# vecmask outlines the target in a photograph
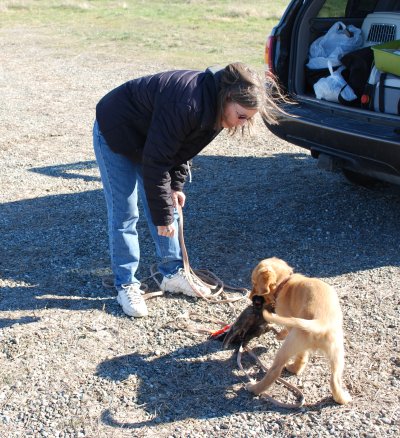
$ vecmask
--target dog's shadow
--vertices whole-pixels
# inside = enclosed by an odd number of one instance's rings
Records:
[[[292,409],[281,408],[273,404],[264,402],[245,390],[246,376],[238,371],[236,359],[237,349],[230,350],[229,355],[223,353],[221,343],[217,341],[205,341],[205,342],[183,348],[162,356],[133,353],[102,362],[97,369],[97,376],[109,380],[131,382],[131,377],[135,375],[136,394],[133,407],[121,417],[119,409],[102,411],[102,422],[113,427],[133,429],[192,418],[201,419],[220,418],[237,413],[261,411],[279,411],[284,414],[293,413]],[[308,405],[309,408],[318,409],[334,403],[330,397],[312,405]],[[148,420],[132,421],[128,419],[137,417],[138,407],[146,412],[142,415]],[[248,357],[243,359],[243,366],[246,368],[254,362]],[[267,347],[258,347],[255,351],[259,355],[267,351]],[[262,370],[253,377],[261,378],[263,374]]]
[[[202,343],[179,349],[163,356],[151,355],[145,355],[137,353],[116,357],[101,363],[97,369],[97,376],[108,380],[123,381],[129,379],[134,375],[137,388],[136,392],[135,405],[144,409],[147,417],[152,416],[150,420],[135,422],[124,421],[117,419],[118,415],[110,410],[105,410],[102,415],[102,421],[110,426],[128,428],[138,428],[190,418],[206,418],[223,417],[237,412],[254,411],[256,405],[261,404],[243,387],[246,380],[245,376],[237,372],[236,351],[232,349],[229,354],[223,352],[221,341],[207,341]]]

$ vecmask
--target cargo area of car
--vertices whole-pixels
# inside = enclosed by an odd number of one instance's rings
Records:
[[[325,12],[321,13],[327,0],[318,0],[310,2],[305,2],[297,21],[294,35],[292,35],[291,60],[291,69],[289,85],[290,90],[298,96],[307,99],[316,99],[314,89],[307,76],[309,72],[306,66],[309,60],[309,49],[313,41],[325,34],[338,21],[343,22],[346,26],[353,25],[361,30],[363,41],[362,47],[366,48],[391,41],[400,40],[400,2],[391,0],[378,2],[372,12],[364,14],[360,11],[353,12],[340,17],[331,17]],[[367,111],[361,105],[356,105],[346,108],[350,110]],[[341,103],[323,102],[329,105],[340,107]],[[384,117],[385,113],[378,113]]]

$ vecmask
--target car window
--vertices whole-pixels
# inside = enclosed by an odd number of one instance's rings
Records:
[[[326,0],[326,1],[320,10],[318,16],[318,18],[338,17],[344,17],[348,0]]]
[[[320,10],[318,16],[320,18],[328,18],[351,17],[355,18],[364,17],[368,14],[374,11],[379,0],[326,0],[324,4]]]

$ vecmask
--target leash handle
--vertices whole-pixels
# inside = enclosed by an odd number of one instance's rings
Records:
[[[184,229],[184,221],[182,207],[178,202],[176,208],[177,209],[179,217],[178,235],[181,248],[184,269],[185,273],[189,276],[190,272],[189,260],[187,251],[186,246],[184,240],[183,227]]]

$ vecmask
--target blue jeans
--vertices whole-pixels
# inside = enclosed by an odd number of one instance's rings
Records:
[[[96,159],[98,164],[103,185],[108,215],[108,228],[112,270],[115,277],[115,285],[118,289],[122,284],[141,284],[135,276],[138,268],[140,257],[139,239],[136,227],[139,218],[138,197],[139,193],[150,232],[155,244],[157,255],[159,259],[158,269],[163,276],[170,276],[176,273],[183,265],[179,241],[177,231],[174,237],[170,238],[158,235],[157,227],[153,224],[143,185],[141,163],[134,163],[126,157],[111,150],[95,122],[93,130],[93,142]],[[175,210],[175,229],[178,230],[178,215]]]

